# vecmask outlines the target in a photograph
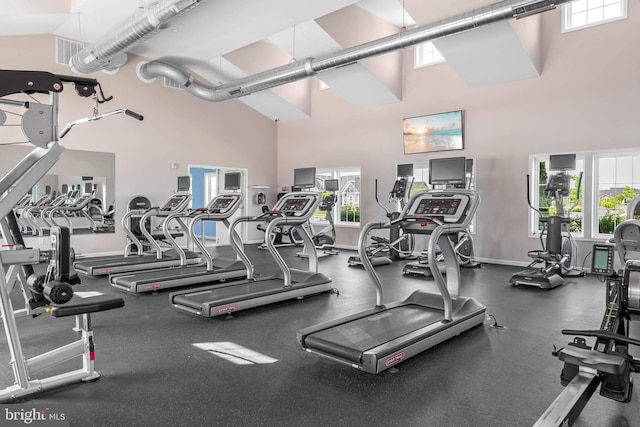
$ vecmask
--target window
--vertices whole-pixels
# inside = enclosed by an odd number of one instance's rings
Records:
[[[418,68],[436,64],[441,63],[446,61],[442,55],[437,49],[432,42],[427,42],[416,45],[414,52],[415,52],[414,63],[414,68]]]
[[[577,0],[572,2],[564,4],[562,10],[562,32],[566,32],[589,27],[596,25],[627,18],[627,0]]]
[[[568,197],[563,197],[560,205],[551,194],[545,195],[545,189],[550,176],[559,172],[549,170],[549,156],[535,157],[533,164],[533,176],[536,177],[535,184],[536,191],[531,194],[531,203],[545,215],[556,215],[561,208],[567,216],[571,216],[570,231],[574,236],[583,236],[583,216],[584,186],[585,180],[583,175],[580,185],[580,198],[577,193],[580,177],[580,173],[584,173],[584,167],[585,161],[583,156],[577,156],[576,161],[576,169],[565,171],[570,177],[570,191]],[[530,231],[534,234],[541,233],[543,226],[539,221],[539,215],[532,215]]]
[[[338,190],[336,193],[337,200],[332,214],[336,225],[360,225],[360,187],[361,183],[360,174],[360,168],[352,168],[316,169],[316,190],[324,193],[324,182],[328,179],[338,179]],[[326,212],[318,210],[312,219],[313,222],[321,222],[326,221]]]
[[[594,231],[596,236],[605,235],[611,235],[618,224],[626,219],[627,206],[633,198],[640,195],[640,154],[622,154],[617,156],[604,154],[595,157],[597,176],[595,215],[597,219],[597,226]]]
[[[634,198],[640,196],[640,150],[585,152],[577,154],[576,170],[568,172],[571,176],[571,203],[567,199],[563,206],[566,212],[575,202],[577,181],[580,171],[584,172],[581,185],[580,204],[571,211],[571,219],[570,231],[577,237],[597,239],[608,239],[612,237],[615,227],[626,219],[628,206]],[[556,213],[555,207],[548,204],[544,198],[544,188],[549,175],[548,164],[549,155],[533,155],[531,159],[531,185],[538,190],[531,192],[531,202],[535,207],[539,207],[546,214]],[[532,214],[529,229],[530,234],[538,234],[540,230],[536,214]]]

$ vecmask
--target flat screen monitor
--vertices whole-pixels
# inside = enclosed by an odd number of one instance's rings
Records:
[[[311,188],[315,187],[316,183],[316,169],[314,166],[309,168],[300,168],[294,169],[294,186],[300,188]]]
[[[224,178],[224,190],[239,190],[241,186],[241,172],[232,172],[230,173],[225,173]]]
[[[179,176],[177,179],[177,191],[189,191],[190,189],[190,176]]]
[[[466,182],[466,161],[465,157],[455,157],[453,158],[430,159],[429,164],[429,183],[432,185],[464,185]]]
[[[399,177],[406,177],[413,176],[413,164],[398,164],[397,167],[397,172],[396,176]]]
[[[551,155],[549,163],[549,169],[554,171],[565,170],[575,170],[576,166],[576,154],[564,154],[562,155]]]
[[[325,191],[330,191],[334,192],[338,191],[339,187],[338,179],[328,179],[324,181],[325,187]]]

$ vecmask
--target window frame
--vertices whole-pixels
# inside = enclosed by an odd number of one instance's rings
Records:
[[[619,0],[622,10],[620,16],[601,20],[581,25],[572,25],[572,19],[574,15],[572,12],[572,8],[575,2],[575,1],[563,4],[561,10],[561,32],[566,33],[583,29],[589,28],[600,25],[625,19],[628,17],[628,0]],[[603,4],[602,8],[605,8]]]
[[[562,154],[561,152],[541,155],[530,155],[529,171],[531,179],[529,181],[530,186],[529,191],[529,199],[534,207],[540,208],[540,188],[542,185],[539,180],[540,174],[540,163],[545,162],[548,164],[550,156],[554,154]],[[589,160],[587,156],[583,153],[576,153],[576,163],[582,162],[582,171],[579,168],[575,170],[578,174],[583,173],[581,184],[582,196],[579,204],[581,216],[581,232],[570,232],[574,238],[583,238],[590,233],[585,233],[586,226],[585,221],[586,204],[585,202],[588,189],[586,176],[587,164]],[[539,237],[541,233],[538,220],[539,214],[528,206],[528,233],[529,237]],[[550,175],[550,170],[546,172]]]
[[[361,221],[342,221],[341,217],[342,195],[340,189],[336,193],[336,202],[332,212],[334,220],[334,225],[337,227],[361,227]],[[340,181],[341,176],[349,172],[357,172],[358,176],[362,177],[360,165],[351,167],[317,168],[316,171],[316,175],[329,175],[331,179],[337,179]],[[318,210],[310,220],[311,224],[322,225],[326,225],[330,224],[327,220],[319,217]],[[359,200],[356,206],[359,212],[359,218],[361,219],[362,212],[361,209],[361,200]],[[317,183],[314,191],[324,192],[324,188],[318,188]],[[357,189],[361,195],[361,188]],[[318,184],[318,179],[315,180]]]
[[[600,224],[599,209],[600,200],[599,193],[601,173],[599,169],[599,160],[603,158],[612,158],[635,157],[640,158],[640,149],[628,148],[613,150],[602,150],[583,152],[575,152],[577,159],[584,159],[584,165],[582,184],[583,188],[582,213],[582,233],[571,232],[576,240],[607,240],[613,237],[613,233],[599,233]],[[529,172],[532,178],[530,182],[532,188],[537,188],[539,175],[538,164],[539,159],[548,159],[550,154],[561,154],[559,153],[547,153],[545,154],[533,154],[529,156]],[[540,233],[536,229],[536,213],[528,207],[528,237],[539,237]],[[640,190],[640,172],[638,172],[639,177],[637,182],[633,182],[633,169],[631,186]],[[539,200],[535,198],[535,194],[530,194],[533,205],[539,207]]]
[[[414,48],[414,69],[425,68],[434,65],[440,64],[446,62],[446,59],[433,43],[431,40],[426,42],[417,44]],[[431,52],[437,52],[441,59],[438,59],[427,62],[423,62],[424,56],[424,52],[426,44],[432,46]]]

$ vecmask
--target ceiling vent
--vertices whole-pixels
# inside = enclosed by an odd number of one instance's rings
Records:
[[[178,89],[181,89],[181,86],[173,80],[169,78],[165,77],[164,80],[164,86],[166,87]]]
[[[85,47],[83,43],[70,40],[62,38],[56,37],[55,60],[57,64],[66,65],[68,66],[70,61],[71,57],[80,51]]]

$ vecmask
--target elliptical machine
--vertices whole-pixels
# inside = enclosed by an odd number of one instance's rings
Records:
[[[326,179],[324,182],[324,187],[323,198],[317,210],[325,213],[325,218],[328,222],[328,225],[317,232],[314,232],[312,223],[309,222],[304,225],[312,239],[314,245],[317,250],[322,251],[317,255],[320,257],[328,255],[335,255],[340,252],[335,248],[336,240],[336,235],[335,222],[333,216],[333,210],[337,201],[336,193],[339,189],[339,183],[338,179]],[[302,252],[295,254],[300,257],[308,257],[309,255],[304,247]]]
[[[398,260],[412,256],[415,237],[411,234],[403,233],[399,225],[394,224],[389,229],[389,238],[371,235],[371,244],[365,248],[367,255],[373,266],[379,266],[392,264],[394,260]],[[395,204],[395,209],[392,211],[380,203],[378,197],[378,182],[376,178],[375,182],[375,191],[376,203],[384,210],[389,221],[392,222],[397,219],[404,208],[407,194],[409,193],[413,182],[409,183],[408,177],[413,175],[413,164],[407,164],[403,165],[398,165],[397,176],[392,189],[389,195],[389,201]],[[348,260],[348,266],[363,266],[362,262],[359,256],[351,256]]]
[[[550,156],[550,170],[559,172],[550,176],[544,190],[544,196],[548,202],[549,206],[555,205],[556,215],[546,215],[539,209],[532,205],[530,195],[530,175],[527,175],[527,200],[530,208],[540,215],[539,220],[543,227],[540,237],[542,249],[529,251],[527,255],[533,259],[526,269],[515,274],[511,277],[510,282],[513,286],[524,285],[537,286],[546,291],[564,284],[564,277],[571,276],[580,277],[585,274],[574,266],[575,260],[576,244],[570,231],[571,213],[579,203],[582,177],[582,171],[579,176],[575,203],[565,213],[564,204],[564,198],[569,197],[571,178],[567,171],[575,169],[576,158],[575,154]]]

